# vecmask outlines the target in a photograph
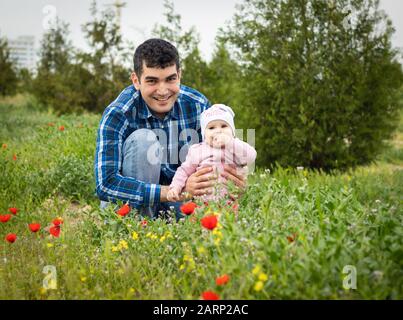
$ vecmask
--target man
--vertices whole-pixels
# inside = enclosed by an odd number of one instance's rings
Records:
[[[172,44],[161,39],[151,39],[146,41],[137,48],[134,55],[134,71],[131,75],[132,85],[123,90],[119,96],[104,111],[98,131],[95,161],[96,192],[101,201],[101,208],[105,208],[110,201],[115,203],[118,199],[128,203],[131,207],[139,210],[140,214],[156,218],[159,213],[172,209],[176,210],[177,219],[181,216],[179,208],[182,202],[167,202],[168,187],[177,169],[184,160],[189,146],[200,141],[201,137],[199,117],[201,113],[211,105],[205,96],[193,89],[180,84],[181,72],[178,51]],[[196,172],[188,178],[185,189],[186,193],[195,196],[211,193],[215,178],[212,167],[208,167]],[[223,176],[241,188],[245,187],[245,178],[238,175],[235,168],[226,166]],[[182,194],[181,201],[186,199]]]

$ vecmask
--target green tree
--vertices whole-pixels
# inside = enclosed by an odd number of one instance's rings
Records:
[[[80,53],[77,57],[78,63],[86,68],[91,74],[91,78],[86,87],[86,91],[89,96],[90,103],[84,107],[92,111],[102,111],[112,101],[113,101],[122,89],[130,84],[130,69],[124,66],[125,62],[133,52],[131,46],[123,41],[120,29],[116,22],[116,15],[112,8],[99,12],[95,0],[90,10],[93,20],[83,25],[83,31],[88,43],[90,47],[90,51],[86,53]]]
[[[236,49],[237,55],[242,61],[245,77],[244,101],[250,116],[249,123],[256,128],[256,144],[258,152],[258,163],[266,165],[276,162],[285,165],[329,169],[353,166],[370,162],[384,148],[384,140],[389,138],[395,126],[399,105],[397,94],[403,80],[401,66],[396,59],[397,51],[391,47],[392,23],[379,8],[379,1],[373,0],[247,0],[238,10],[224,38]]]
[[[17,75],[14,64],[10,58],[10,54],[7,42],[7,40],[0,37],[0,71],[1,69],[0,76],[0,95],[4,96],[7,95],[11,95],[16,92],[18,80]]]

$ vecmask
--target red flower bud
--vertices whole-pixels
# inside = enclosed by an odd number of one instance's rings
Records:
[[[10,212],[15,215],[17,214],[18,210],[17,208],[13,207],[11,208],[9,208],[9,212]]]
[[[0,222],[5,223],[9,221],[11,217],[11,214],[6,214],[4,215],[0,215]]]
[[[218,294],[217,294],[212,291],[206,291],[202,293],[202,296],[203,300],[218,300],[220,299]]]
[[[188,203],[181,205],[180,208],[181,212],[185,214],[185,215],[189,215],[193,214],[194,211],[197,206],[194,202],[188,202]]]
[[[41,226],[40,225],[39,223],[33,223],[29,224],[29,228],[32,232],[36,233],[35,232],[39,231]]]
[[[123,205],[117,212],[117,214],[123,217],[127,215],[128,213],[129,215],[130,210],[131,210],[129,205],[127,204]]]
[[[60,233],[60,226],[53,226],[51,227],[50,227],[49,231],[51,235],[53,235],[55,237],[59,237]]]
[[[213,215],[209,215],[202,218],[201,221],[202,226],[206,228],[207,229],[212,230],[217,227],[218,220],[217,216]]]
[[[9,242],[9,243],[13,243],[15,242],[17,238],[16,234],[10,233],[6,236],[5,240]]]

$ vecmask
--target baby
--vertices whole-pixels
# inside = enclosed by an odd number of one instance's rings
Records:
[[[247,143],[235,137],[234,112],[230,107],[222,104],[215,104],[201,114],[200,120],[202,137],[203,141],[190,147],[185,161],[177,170],[174,176],[167,195],[168,201],[179,201],[181,192],[185,185],[188,177],[202,168],[209,166],[215,166],[218,176],[218,188],[214,194],[205,195],[201,198],[205,201],[218,200],[228,194],[226,186],[226,179],[220,175],[224,170],[224,164],[231,165],[235,165],[237,169],[242,170],[244,166],[252,164],[255,160],[257,154],[254,148]]]

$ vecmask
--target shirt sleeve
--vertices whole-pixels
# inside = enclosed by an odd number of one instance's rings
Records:
[[[96,151],[94,164],[96,185],[96,193],[101,200],[114,202],[118,199],[125,202],[129,201],[130,206],[138,209],[143,205],[147,207],[160,203],[161,185],[146,183],[130,177],[126,177],[121,174],[123,156],[122,155],[123,144],[128,126],[128,122],[124,115],[116,109],[111,108],[106,110],[101,120],[97,135]]]
[[[237,138],[236,137],[233,141],[233,150],[236,164],[241,166],[248,165],[252,164],[255,161],[257,154],[256,150],[250,145],[247,143]]]

